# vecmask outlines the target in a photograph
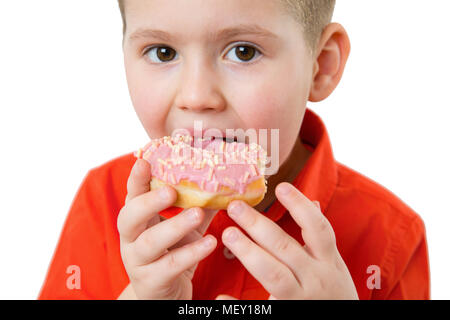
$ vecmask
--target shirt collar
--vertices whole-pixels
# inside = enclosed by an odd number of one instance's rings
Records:
[[[337,171],[337,166],[333,154],[330,140],[325,126],[321,118],[309,109],[306,109],[304,118],[299,135],[306,148],[312,153],[304,166],[292,183],[296,188],[312,201],[319,201],[321,210],[324,214],[336,187],[338,178]],[[287,211],[277,199],[273,204],[265,215],[273,221],[278,221]]]

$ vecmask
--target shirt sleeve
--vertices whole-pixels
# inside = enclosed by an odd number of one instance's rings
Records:
[[[395,279],[387,292],[386,300],[430,300],[430,278],[428,254],[427,244],[424,225],[422,220],[417,216],[405,233],[399,240],[396,253],[397,261],[391,273]]]
[[[115,237],[116,225],[111,213],[112,208],[107,194],[105,184],[102,177],[91,169],[85,177],[73,201],[67,216],[42,287],[37,299],[116,299],[128,281],[120,256],[120,251]],[[114,276],[114,284],[110,280]]]

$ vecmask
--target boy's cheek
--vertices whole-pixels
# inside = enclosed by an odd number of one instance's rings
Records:
[[[165,116],[167,113],[164,107],[168,101],[162,100],[160,96],[150,94],[156,89],[149,90],[151,89],[139,88],[134,90],[130,87],[130,93],[133,106],[138,117],[144,128],[149,135],[150,136],[160,136],[165,134],[164,130],[166,119],[165,121]]]

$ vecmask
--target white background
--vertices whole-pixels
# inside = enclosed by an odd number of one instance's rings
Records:
[[[116,1],[35,1],[16,0],[0,2],[0,133],[1,141],[0,189],[1,205],[0,240],[0,299],[36,299],[71,202],[84,176],[89,169],[120,155],[133,151],[147,142],[147,138],[132,108],[126,84],[121,49],[121,20]],[[448,299],[450,260],[448,246],[450,242],[448,201],[450,173],[449,169],[450,105],[449,99],[450,47],[448,39],[450,2],[446,0],[420,1],[405,0],[385,1],[338,0],[334,20],[343,24],[351,37],[352,51],[341,85],[327,101],[309,106],[325,120],[337,160],[363,173],[391,190],[422,216],[426,224],[431,267],[432,299]]]

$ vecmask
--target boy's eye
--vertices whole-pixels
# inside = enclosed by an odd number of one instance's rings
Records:
[[[161,46],[155,46],[145,50],[144,55],[148,57],[151,61],[156,63],[165,62],[169,62],[175,58],[177,54],[175,50],[169,47]],[[237,63],[242,61],[247,62],[252,60],[257,55],[261,54],[259,50],[252,46],[246,45],[239,45],[234,47],[228,52],[227,56],[234,52],[238,59]]]
[[[242,61],[246,62],[251,61],[256,55],[261,54],[259,50],[252,46],[246,45],[239,45],[232,48],[227,55],[227,56],[231,53],[235,52],[235,56],[241,61],[236,61],[238,62]]]
[[[170,62],[176,54],[175,50],[169,47],[157,46],[149,48],[145,51],[145,55],[153,62],[157,62],[158,59],[163,62]]]

